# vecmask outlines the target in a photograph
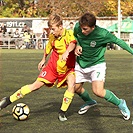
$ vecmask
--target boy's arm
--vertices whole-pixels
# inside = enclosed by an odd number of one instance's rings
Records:
[[[76,45],[76,40],[71,42],[70,43],[66,50],[62,55],[61,60],[62,60],[66,61],[70,52],[74,50]]]
[[[78,23],[76,23],[74,29],[74,36],[77,43],[76,45],[78,46],[79,45],[80,46],[78,39],[77,32],[78,34]]]
[[[38,65],[38,70],[41,70],[44,66],[45,68],[46,58],[49,53],[50,55],[50,53],[52,49],[52,39],[53,39],[50,35],[49,38],[48,44],[46,44],[46,46],[44,50],[43,58],[42,59]]]
[[[133,55],[133,50],[127,43],[122,40],[117,38],[116,43],[116,44],[122,48],[127,51]]]
[[[126,42],[121,39],[118,38],[114,35],[108,32],[107,34],[106,38],[107,37],[107,40],[111,40],[109,41],[111,42],[118,45],[119,46],[123,49],[132,54],[133,56],[133,50]],[[106,39],[105,37],[105,41]]]

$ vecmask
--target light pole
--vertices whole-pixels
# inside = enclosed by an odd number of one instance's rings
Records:
[[[120,0],[118,0],[118,38],[121,38],[121,9]],[[120,47],[118,45],[118,50],[120,50]]]

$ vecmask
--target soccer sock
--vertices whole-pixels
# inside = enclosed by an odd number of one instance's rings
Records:
[[[68,108],[72,101],[74,94],[70,92],[67,90],[66,90],[64,94],[64,96],[61,108],[62,111],[67,111]]]
[[[109,90],[106,90],[106,93],[104,98],[109,102],[113,103],[113,104],[118,106],[120,104],[120,100],[114,93]]]
[[[24,86],[13,94],[13,95],[10,96],[10,101],[13,102],[19,99],[25,97],[23,96],[31,92],[30,87],[29,89],[28,85],[26,85]]]
[[[86,90],[82,93],[77,95],[79,95],[85,102],[89,102],[94,100],[89,96],[89,94]]]

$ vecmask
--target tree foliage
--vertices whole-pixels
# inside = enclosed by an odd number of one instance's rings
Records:
[[[104,8],[96,15],[101,16],[117,16],[118,14],[118,0],[108,0],[108,2],[104,2]],[[123,16],[132,16],[133,14],[133,0],[121,0],[121,12]]]
[[[0,17],[46,17],[50,14],[57,13],[64,17],[77,17],[84,13],[88,11],[93,13],[97,16],[101,17],[102,16],[117,16],[118,14],[118,0],[80,0],[82,1],[76,0],[38,0],[38,4],[37,2],[36,4],[34,0],[0,0],[1,1],[0,12]],[[132,16],[133,14],[133,0],[121,0],[121,5],[122,15],[125,16]]]

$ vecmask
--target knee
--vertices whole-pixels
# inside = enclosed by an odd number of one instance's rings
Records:
[[[73,88],[74,90],[75,82],[75,76],[73,75],[69,75],[67,79],[67,82],[68,88]]]
[[[68,84],[68,88],[74,88],[75,84],[75,82],[74,81],[70,81],[66,84]]]
[[[74,87],[75,83],[73,82],[69,82],[68,85],[68,89],[66,89],[70,92],[74,93]]]

